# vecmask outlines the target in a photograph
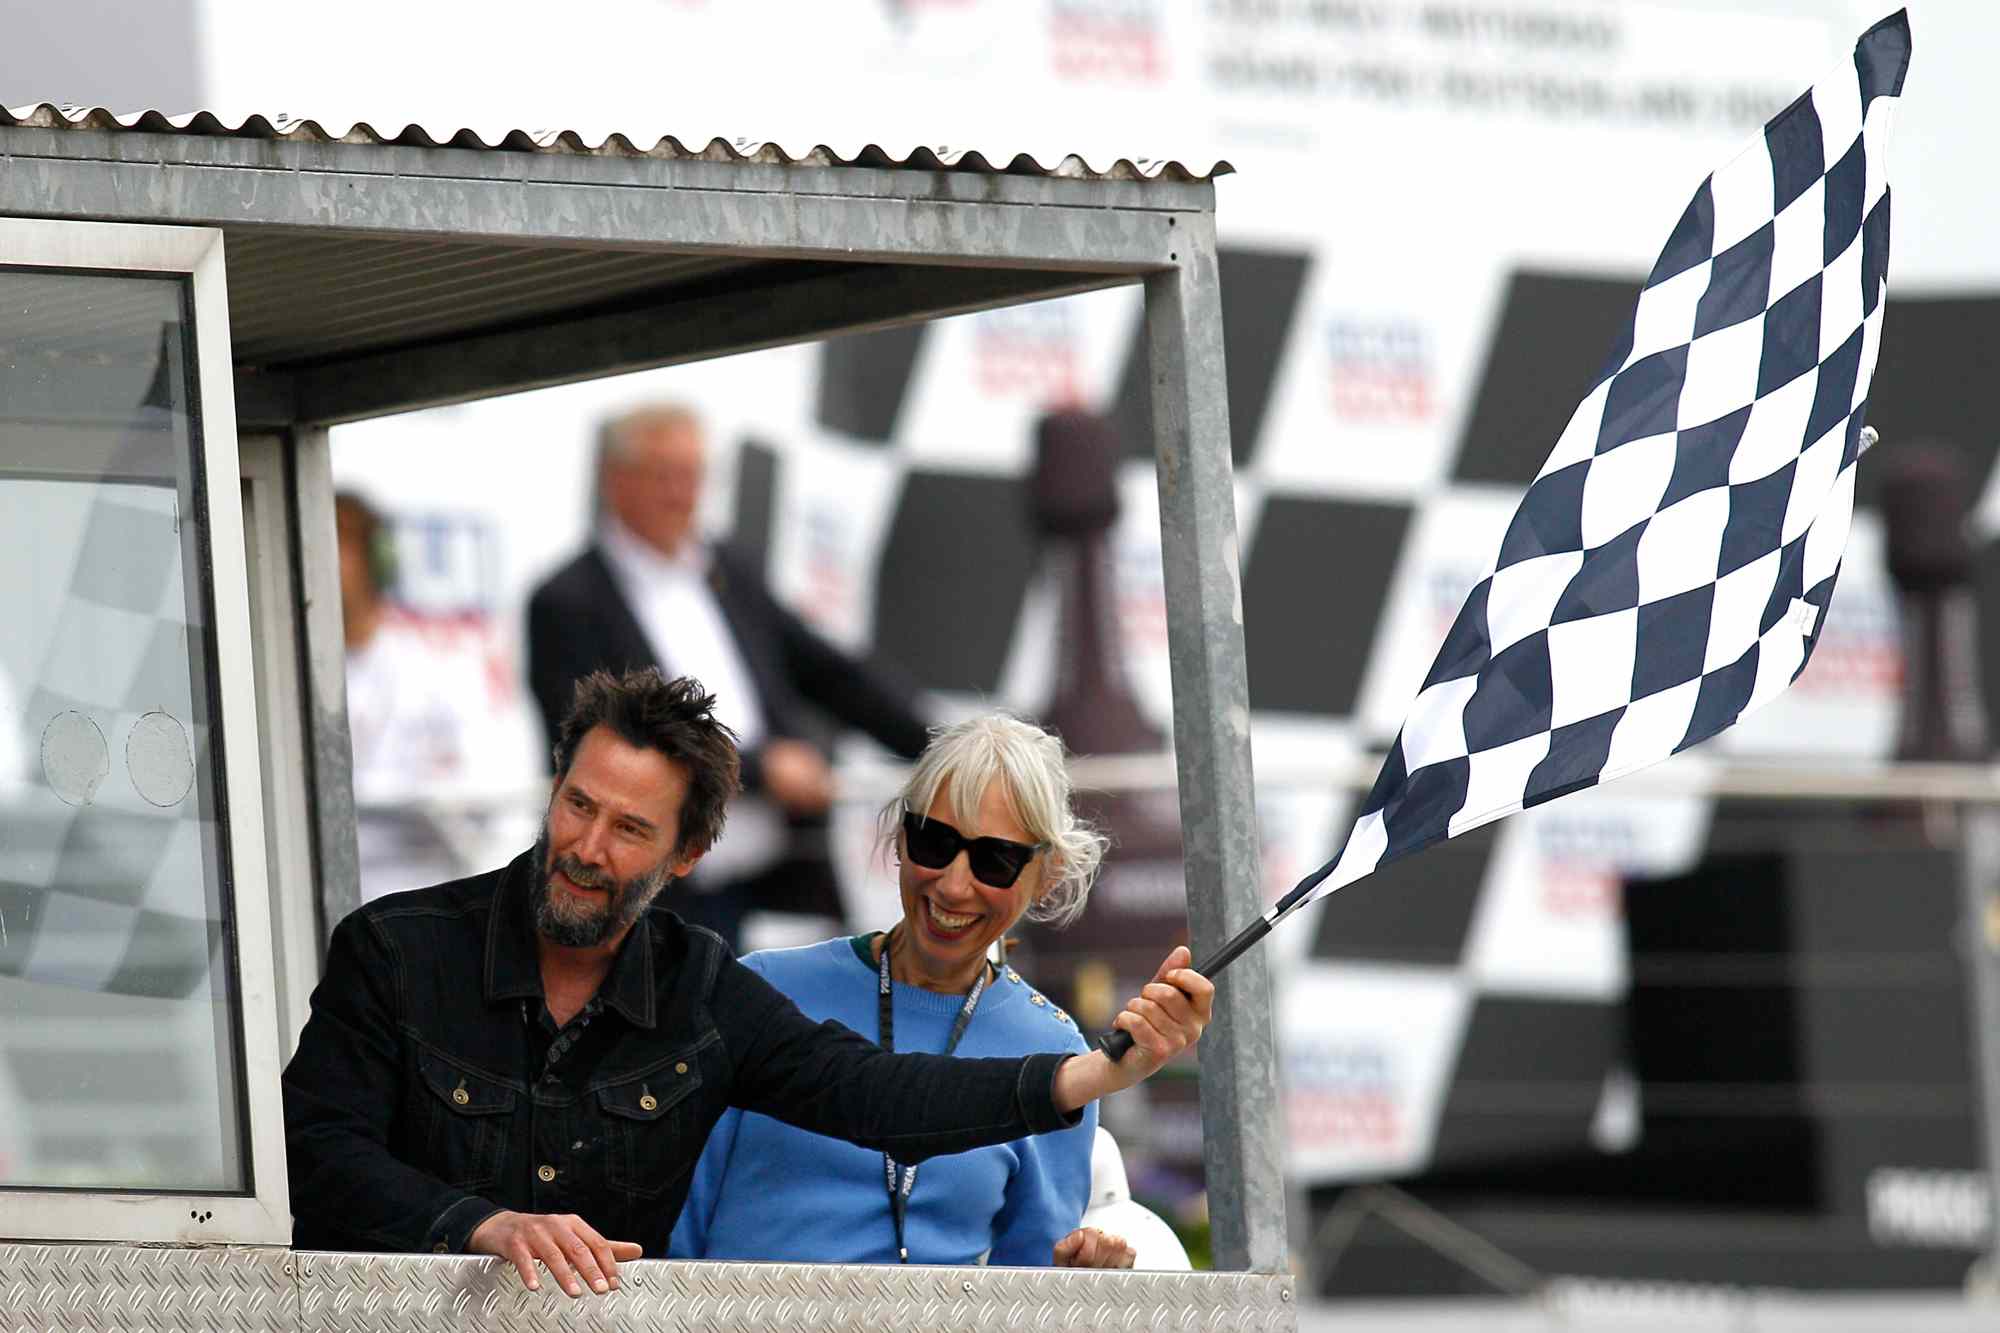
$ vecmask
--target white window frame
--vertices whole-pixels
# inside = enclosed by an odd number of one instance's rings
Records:
[[[265,853],[271,888],[270,902],[280,1061],[289,1061],[309,1014],[309,996],[319,977],[318,910],[311,836],[305,720],[301,696],[300,613],[292,584],[293,518],[287,493],[286,440],[276,433],[254,432],[237,436],[258,706],[259,754],[271,761],[264,768]]]
[[[0,1236],[8,1239],[288,1245],[291,1229],[284,1143],[270,901],[243,527],[223,238],[219,229],[0,218],[0,265],[186,275],[191,281],[201,427],[191,462],[201,480],[207,508],[217,691],[227,812],[227,847],[234,921],[236,1019],[242,1040],[240,1093],[246,1116],[251,1193],[188,1193],[0,1187]]]

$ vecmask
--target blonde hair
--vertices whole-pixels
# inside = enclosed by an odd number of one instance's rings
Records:
[[[1080,917],[1110,841],[1103,833],[1075,815],[1063,744],[1058,737],[1018,717],[996,711],[932,730],[932,738],[899,794],[882,808],[879,839],[885,851],[894,849],[904,812],[927,813],[942,789],[961,817],[977,810],[989,788],[997,783],[1008,808],[1034,841],[1045,844],[1042,894],[1027,908],[1026,918],[1062,927]]]

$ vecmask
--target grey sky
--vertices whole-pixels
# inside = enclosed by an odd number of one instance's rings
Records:
[[[0,0],[0,105],[15,106],[39,102],[103,105],[115,111],[154,109],[171,113],[199,109],[206,94],[197,32],[199,0],[59,0]]]

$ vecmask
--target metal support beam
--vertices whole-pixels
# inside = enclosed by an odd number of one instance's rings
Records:
[[[0,145],[12,156],[89,159],[142,165],[224,167],[266,172],[307,173],[340,170],[383,176],[425,176],[539,184],[647,185],[765,195],[834,195],[854,198],[927,199],[1037,207],[1053,204],[1116,209],[1213,211],[1212,180],[1076,178],[972,170],[769,162],[564,151],[547,152],[323,139],[239,137],[132,130],[95,130],[0,124]]]
[[[839,333],[854,332],[1126,283],[1130,277],[1037,270],[798,264],[799,277],[759,283],[751,296],[733,286],[663,304],[445,340],[431,345],[358,356],[291,375],[292,409],[301,422],[336,423],[738,353]]]
[[[0,127],[0,216],[394,233],[457,240],[774,257],[934,262],[1138,272],[1163,264],[1171,243],[1169,218],[1190,220],[1214,205],[1208,182],[1124,183],[807,167],[761,167],[585,155],[233,140],[227,138]]]
[[[1211,219],[1185,220],[1175,228],[1174,268],[1147,277],[1145,295],[1179,786],[1191,931],[1196,956],[1213,951],[1263,908],[1251,754],[1247,683],[1217,261]],[[1253,949],[1220,980],[1216,1016],[1200,1053],[1205,1168],[1217,1267],[1279,1273],[1288,1263],[1272,1000],[1266,955]]]
[[[360,904],[352,773],[352,753],[345,694],[345,645],[339,588],[339,558],[334,516],[329,436],[325,429],[305,428],[290,433],[293,528],[297,544],[296,583],[302,639],[299,649],[306,730],[307,789],[313,818],[313,844],[319,890],[320,939],[327,940],[334,925]]]

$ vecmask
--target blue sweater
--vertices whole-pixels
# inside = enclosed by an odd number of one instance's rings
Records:
[[[881,1153],[791,1127],[761,1114],[732,1109],[715,1126],[695,1170],[688,1199],[670,1239],[670,1258],[866,1263],[897,1263]],[[912,1262],[1048,1266],[1054,1243],[1078,1225],[1089,1195],[1091,1150],[1098,1116],[1093,1103],[1077,1127],[922,1162],[908,1206],[906,1236]],[[850,939],[840,938],[809,947],[753,953],[743,960],[814,1019],[836,1021],[878,1041],[877,973]],[[1088,1050],[1073,1021],[1008,968],[987,989],[955,1053],[968,1057]],[[963,999],[897,983],[893,984],[896,1050],[942,1052]]]

